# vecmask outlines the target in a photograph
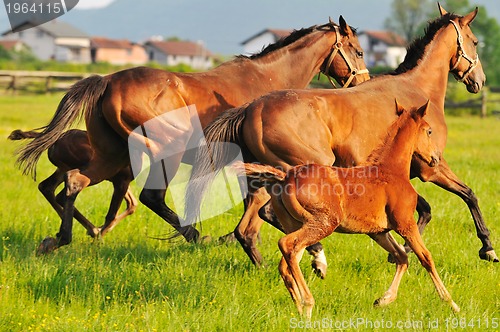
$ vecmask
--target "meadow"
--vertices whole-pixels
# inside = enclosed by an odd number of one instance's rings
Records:
[[[456,315],[439,299],[429,277],[414,255],[410,255],[410,267],[402,282],[397,301],[385,308],[373,308],[373,301],[384,293],[393,278],[394,266],[388,263],[386,253],[366,236],[335,234],[323,241],[329,264],[328,276],[322,281],[311,272],[309,257],[304,257],[301,265],[316,302],[311,322],[301,321],[277,270],[280,254],[276,244],[281,234],[266,224],[262,227],[260,249],[267,265],[255,269],[238,243],[222,244],[217,243],[193,244],[155,240],[171,231],[167,224],[142,205],[102,240],[91,240],[80,225],[75,222],[73,243],[45,256],[35,256],[35,250],[42,239],[57,232],[60,220],[37,189],[37,183],[16,169],[14,152],[19,145],[5,139],[12,130],[37,128],[49,121],[62,95],[0,96],[0,257],[0,331],[256,331],[319,330],[473,330],[500,330],[500,265],[478,259],[480,242],[476,237],[472,219],[465,203],[457,197],[433,185],[412,180],[417,189],[432,205],[433,219],[424,233],[424,241],[432,253],[441,278],[462,311]],[[460,117],[448,116],[449,136],[445,157],[452,168],[477,194],[494,245],[500,254],[500,120],[496,118]],[[83,191],[75,205],[91,220],[100,225],[104,219],[111,193],[111,184],[105,183]],[[241,213],[239,207],[203,223],[202,235],[221,236],[233,230]],[[38,166],[38,182],[54,170],[44,155]],[[133,183],[133,191],[138,196],[139,188]]]

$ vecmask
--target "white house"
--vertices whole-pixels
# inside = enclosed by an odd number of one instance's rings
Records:
[[[41,25],[17,32],[8,31],[2,34],[4,40],[19,40],[28,45],[35,56],[42,60],[49,60],[51,59],[64,62],[85,63],[90,63],[90,38],[84,33],[68,23],[56,20],[53,20]]]
[[[181,64],[186,64],[190,66],[194,69],[205,70],[213,66],[213,57],[211,52],[206,48],[202,42],[180,41],[168,41],[150,40],[145,43],[144,47],[149,58],[149,61],[153,61],[162,64],[173,66]]]
[[[358,39],[362,48],[363,48],[365,56],[364,57],[367,67],[370,68],[377,66],[385,66],[395,68],[403,61],[406,54],[406,40],[402,37],[392,32],[386,31],[363,31],[358,34]]]
[[[250,37],[241,43],[243,47],[243,54],[250,55],[258,53],[265,47],[270,44],[272,44],[281,39],[289,35],[293,30],[270,29],[266,29]]]

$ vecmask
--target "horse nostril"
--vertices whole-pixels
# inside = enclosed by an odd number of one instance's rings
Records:
[[[441,158],[433,156],[431,157],[431,161],[429,165],[429,166],[433,167],[437,165],[439,163],[439,159]]]

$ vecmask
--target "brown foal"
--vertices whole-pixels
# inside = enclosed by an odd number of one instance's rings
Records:
[[[314,303],[314,299],[305,281],[299,266],[299,262],[306,246],[318,242],[334,232],[367,234],[386,250],[394,256],[396,263],[395,277],[386,293],[373,304],[379,306],[387,305],[396,299],[400,281],[408,265],[408,258],[403,246],[397,243],[388,231],[393,230],[405,239],[417,256],[424,268],[428,271],[440,297],[451,305],[454,311],[459,311],[459,307],[454,303],[439,276],[430,253],[425,247],[413,216],[417,202],[418,195],[409,180],[411,159],[413,155],[432,167],[436,166],[440,159],[440,150],[431,138],[431,126],[423,119],[430,102],[416,110],[405,111],[398,105],[399,118],[391,125],[384,143],[374,150],[364,165],[351,168],[332,167],[315,164],[296,166],[286,173],[273,167],[253,164],[241,164],[237,167],[244,168],[246,175],[265,184],[272,198],[272,205],[286,234],[278,243],[283,256],[279,265],[279,271],[300,313],[310,318]]]
[[[57,167],[53,174],[41,182],[38,187],[40,191],[62,219],[65,194],[65,189],[61,190],[56,197],[55,191],[60,184],[64,182],[66,173],[70,170],[84,168],[91,160],[93,153],[86,131],[75,129],[71,129],[64,133],[48,150],[48,157],[52,164]],[[113,193],[108,212],[105,218],[105,223],[100,227],[95,226],[75,208],[74,213],[74,218],[82,224],[87,229],[87,234],[94,238],[104,235],[111,230],[122,220],[129,215],[134,213],[138,204],[137,200],[130,190],[129,185],[133,178],[132,170],[127,166],[111,177],[107,179],[113,184]],[[41,133],[34,131],[27,131],[15,130],[7,137],[11,140],[15,140],[32,139],[38,137]],[[57,242],[55,238],[51,237],[47,237],[40,245],[37,252],[40,254],[52,251],[57,247]],[[118,211],[123,200],[126,202],[126,210],[117,216]]]

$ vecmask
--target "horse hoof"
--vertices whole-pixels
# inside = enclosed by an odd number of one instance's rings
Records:
[[[373,307],[384,307],[395,301],[396,297],[391,295],[390,293],[386,293],[385,295],[380,298],[374,301]]]
[[[392,264],[395,264],[396,262],[393,255],[392,254],[388,254],[388,256],[387,261]]]
[[[452,310],[456,313],[460,312],[460,307],[453,301],[451,301]]]
[[[232,232],[223,236],[219,237],[219,243],[233,243],[237,241],[236,236],[235,238],[234,232]]]
[[[322,279],[324,279],[326,276],[327,269],[327,265],[324,264],[320,262],[313,261],[312,263],[312,267],[315,274]]]
[[[479,252],[479,257],[484,260],[491,261],[496,263],[499,262],[499,259],[496,254],[494,250],[484,251],[481,249]]]
[[[50,237],[46,237],[40,244],[38,247],[36,252],[37,256],[47,254],[57,249],[58,247],[58,242],[56,238]]]
[[[92,230],[88,230],[87,232],[87,236],[88,235],[94,239],[97,239],[101,237],[101,228],[93,228]]]
[[[205,236],[203,236],[196,241],[196,243],[203,244],[209,243],[213,240],[211,236],[207,235]]]

